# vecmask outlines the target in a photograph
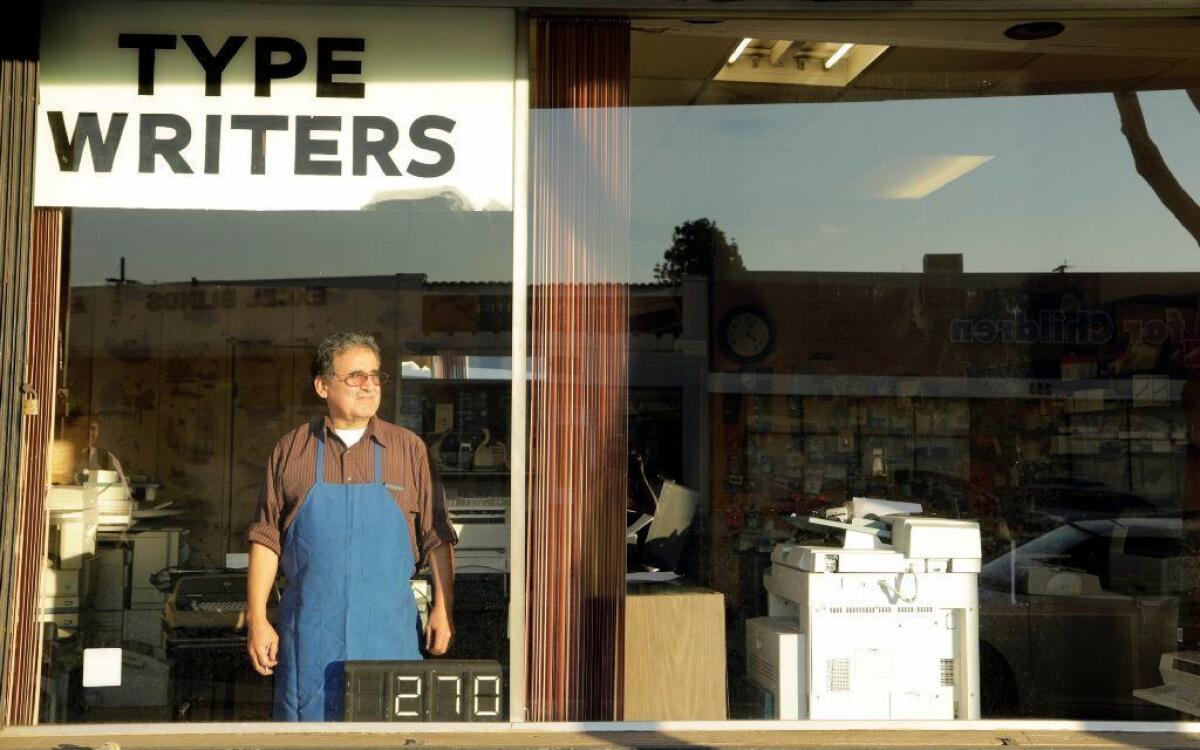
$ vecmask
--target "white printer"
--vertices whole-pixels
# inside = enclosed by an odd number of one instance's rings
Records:
[[[47,554],[41,574],[41,601],[39,621],[53,623],[67,636],[79,628],[86,609],[86,603],[94,589],[97,569],[94,565],[99,524],[98,489],[88,486],[51,486],[48,491],[46,502],[48,537]]]
[[[977,576],[981,565],[980,531],[977,522],[923,517],[918,504],[857,497],[819,516],[796,520],[798,525],[832,527],[845,533],[842,547],[778,544],[763,582],[768,593],[768,616],[747,621],[747,675],[772,695],[772,716],[782,719],[930,719],[979,719],[978,628]]]

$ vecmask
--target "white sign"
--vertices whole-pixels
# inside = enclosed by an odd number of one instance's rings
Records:
[[[119,687],[122,683],[122,648],[88,648],[83,650],[83,667],[82,686],[87,687]]]
[[[40,206],[279,210],[352,210],[387,206],[388,202],[433,198],[469,210],[511,210],[515,47],[515,17],[510,10],[229,3],[70,1],[48,2],[43,27],[35,198]]]

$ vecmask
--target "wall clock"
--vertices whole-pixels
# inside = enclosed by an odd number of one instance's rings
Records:
[[[730,309],[722,318],[718,326],[718,342],[726,356],[738,363],[749,364],[762,360],[773,350],[775,339],[774,325],[760,308],[750,305],[742,305]]]

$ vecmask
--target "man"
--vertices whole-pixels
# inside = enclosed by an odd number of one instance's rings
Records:
[[[447,519],[443,497],[432,479],[425,444],[413,432],[376,418],[387,374],[380,371],[379,347],[370,335],[338,332],[320,343],[313,365],[314,389],[326,403],[327,416],[295,429],[280,440],[271,455],[256,518],[248,532],[250,555],[248,578],[247,649],[254,668],[262,675],[275,674],[275,720],[325,721],[342,719],[345,660],[420,659],[419,623],[409,578],[428,559],[432,573],[433,600],[423,641],[429,655],[445,654],[452,638],[454,532]],[[275,627],[267,621],[267,599],[281,564],[287,580]]]

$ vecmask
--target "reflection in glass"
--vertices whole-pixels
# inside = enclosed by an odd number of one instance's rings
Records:
[[[54,453],[67,458],[51,491],[50,596],[57,596],[47,636],[42,719],[47,723],[172,721],[267,720],[271,715],[273,679],[253,673],[245,652],[247,529],[253,517],[273,444],[288,431],[322,413],[310,369],[316,343],[335,330],[372,332],[383,349],[381,418],[409,428],[423,439],[459,541],[456,614],[457,637],[449,657],[507,662],[507,602],[511,349],[511,213],[463,212],[400,205],[375,211],[351,213],[75,210],[71,213],[64,391]],[[82,649],[120,647],[124,681],[116,687],[85,687],[80,673]],[[427,570],[410,583],[422,618],[428,617],[430,584]],[[287,581],[279,580],[267,605],[273,617]]]
[[[775,24],[729,55],[751,33],[655,21],[634,24],[630,436],[649,490],[631,479],[631,516],[670,481],[700,492],[699,512],[675,572],[688,584],[723,597],[729,718],[779,717],[778,697],[752,681],[756,620],[769,614],[764,579],[779,543],[815,540],[790,521],[861,496],[916,501],[932,516],[979,521],[982,535],[979,660],[984,715],[1112,719],[1178,719],[1200,714],[1200,706],[1152,699],[1163,655],[1198,645],[1196,623],[1193,435],[1200,285],[1196,204],[1200,194],[1192,74],[1170,75],[1178,60],[1130,53],[1100,40],[1086,60],[1052,45],[1041,51],[978,47],[967,29],[924,27],[920,41],[902,23],[869,33],[845,23]],[[826,77],[828,59],[847,39],[888,45],[865,65]],[[680,405],[648,423],[644,399]],[[654,718],[700,718],[677,706],[656,706]],[[643,568],[639,537],[631,547],[631,566]],[[820,42],[773,37],[816,33]]]

